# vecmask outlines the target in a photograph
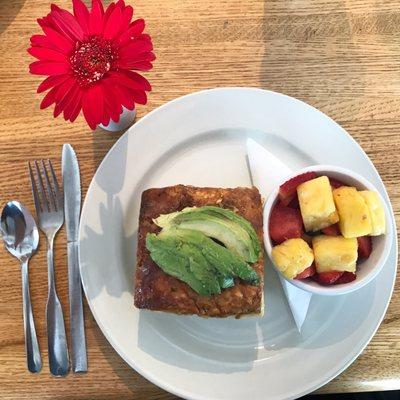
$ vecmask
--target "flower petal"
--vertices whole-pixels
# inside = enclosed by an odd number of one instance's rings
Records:
[[[135,80],[131,79],[126,75],[119,71],[112,71],[114,72],[110,73],[109,80],[115,85],[122,85],[131,89],[136,90],[143,90],[143,83],[135,79]]]
[[[120,118],[122,111],[121,99],[120,99],[118,94],[114,91],[115,85],[107,78],[102,81],[104,91],[109,95],[104,96],[105,103],[107,103],[107,107],[110,112],[111,119],[116,122],[118,122]]]
[[[103,119],[104,101],[104,93],[101,84],[97,85],[94,85],[94,95],[96,99],[95,116],[98,125],[99,124],[100,124]]]
[[[121,26],[122,15],[121,10],[119,7],[115,7],[115,8],[108,19],[105,25],[103,33],[105,39],[112,39],[117,35],[120,30]]]
[[[65,74],[66,75],[53,75],[46,78],[39,86],[37,90],[37,93],[41,93],[47,90],[52,87],[57,86],[61,84],[68,79],[69,76]]]
[[[114,105],[110,103],[109,96],[104,96],[103,113],[102,125],[106,125],[105,126],[109,124],[111,119],[115,119],[118,123],[120,116],[121,113],[118,113],[118,108],[113,106]],[[113,96],[113,99],[115,99],[115,95],[113,90],[112,93],[107,92],[108,94]],[[103,91],[107,89],[103,86]],[[121,109],[122,111],[122,107],[121,105]]]
[[[135,103],[137,103],[143,105],[147,104],[147,97],[146,92],[142,91],[140,91],[134,90],[136,91],[130,91],[132,92]]]
[[[151,42],[152,41],[144,40],[140,40],[134,39],[136,40],[131,41],[126,45],[121,48],[119,53],[121,58],[132,56],[134,54],[138,54],[146,52],[149,52],[153,50],[153,46]]]
[[[42,28],[45,34],[52,43],[60,49],[63,53],[68,54],[73,50],[74,46],[74,44],[71,39],[68,38],[59,33],[50,27],[45,26]]]
[[[122,16],[120,26],[119,32],[125,32],[129,27],[133,14],[133,9],[131,6],[127,6],[122,12]]]
[[[72,99],[73,100],[76,94],[79,90],[79,86],[77,85],[71,85],[64,93],[62,98],[57,102],[56,101],[56,106],[55,106],[53,115],[56,117],[62,112],[69,103]]]
[[[140,18],[140,19],[135,20],[132,22],[130,24],[129,28],[131,29],[135,28],[136,29],[135,34],[139,34],[143,32],[145,27],[145,23],[144,19]]]
[[[30,54],[40,60],[49,61],[67,61],[66,55],[54,50],[46,48],[40,47],[32,47],[27,50],[29,54]]]
[[[45,96],[42,101],[39,108],[44,109],[48,107],[55,102],[56,98],[56,94],[58,89],[58,87],[53,87]]]
[[[148,71],[152,69],[153,67],[154,66],[150,63],[152,62],[144,61],[138,61],[140,62],[133,63],[130,65],[130,69],[132,69],[142,71]]]
[[[96,7],[99,9],[101,15],[103,16],[104,14],[104,8],[101,0],[92,0],[92,10],[95,6]]]
[[[150,41],[151,43],[151,39],[150,35],[143,33],[142,33],[138,35],[137,34],[136,39]]]
[[[155,60],[156,58],[153,52],[146,52],[146,53],[134,54],[130,57],[128,56],[118,59],[117,64],[121,69],[127,69],[127,70],[135,68],[135,65],[139,62],[146,61],[150,62]]]
[[[58,30],[68,37],[74,41],[78,40],[80,41],[84,39],[84,33],[81,27],[74,16],[69,12],[60,8],[52,3],[52,10],[49,15],[52,19],[54,24],[57,26]]]
[[[135,81],[139,86],[139,90],[151,91],[152,89],[150,84],[148,80],[144,77],[136,72],[127,70],[124,70],[120,72],[127,76],[130,80]]]
[[[111,2],[105,11],[103,19],[104,26],[105,25],[108,19],[112,13],[115,7],[115,3]]]
[[[116,2],[116,6],[119,7],[120,7],[121,11],[126,7],[125,2],[123,0],[119,0]]]
[[[59,75],[68,73],[70,70],[70,65],[64,62],[37,61],[30,64],[29,69],[30,67],[30,73],[37,75]]]
[[[71,118],[71,113],[76,106],[76,103],[79,96],[80,90],[81,89],[77,86],[76,85],[74,92],[69,97],[68,95],[68,100],[65,105],[63,109],[63,116],[65,120],[69,120],[70,116]]]
[[[114,88],[115,92],[118,94],[120,99],[123,106],[130,110],[133,110],[135,106],[134,99],[128,88],[125,87],[120,85],[116,85]]]
[[[119,39],[120,44],[121,46],[126,44],[131,40],[135,38],[142,33],[145,27],[145,23],[143,19],[138,19],[131,23],[126,31],[121,31],[122,33]]]
[[[143,105],[147,103],[147,96],[144,90],[134,90],[130,88],[119,85],[116,86],[123,91],[134,103],[142,104]]]
[[[68,112],[69,114],[69,120],[72,122],[74,122],[79,114],[82,108],[82,95],[83,97],[82,91],[79,91],[77,97],[75,101],[75,105],[72,106],[71,110],[67,109],[63,112],[65,113]]]
[[[64,97],[68,95],[68,94],[77,84],[76,78],[72,77],[70,77],[64,82],[58,86],[58,89],[56,95],[56,101],[58,102],[65,98]]]
[[[89,11],[85,4],[80,0],[73,0],[73,11],[76,19],[85,34],[89,33],[88,32],[88,29]]]
[[[43,27],[49,27],[53,29],[57,29],[56,28],[52,20],[49,13],[49,15],[45,16],[46,17],[38,18],[37,20],[38,24],[42,27],[43,30]]]
[[[93,1],[92,4],[92,8],[89,17],[89,34],[94,35],[98,35],[102,33],[103,29],[103,11],[101,3],[98,1]]]
[[[110,120],[110,112],[108,108],[108,105],[106,101],[104,101],[103,108],[103,117],[101,123],[105,126],[107,126],[109,124]]]
[[[58,51],[63,51],[53,43],[51,42],[47,36],[43,35],[34,35],[30,38],[31,44],[34,47],[40,47],[49,48]],[[63,53],[65,54],[64,50]]]
[[[103,112],[103,94],[100,85],[95,85],[89,86],[83,94],[82,101],[82,107],[85,118],[91,129],[96,129],[97,125],[102,122]]]

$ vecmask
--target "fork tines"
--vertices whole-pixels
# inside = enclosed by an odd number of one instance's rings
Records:
[[[37,214],[41,213],[59,211],[63,211],[63,195],[60,189],[54,169],[50,160],[42,160],[38,161],[36,159],[33,163],[28,162],[33,195]]]

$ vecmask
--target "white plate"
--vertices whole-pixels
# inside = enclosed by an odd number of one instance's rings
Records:
[[[313,296],[302,336],[297,332],[277,277],[270,264],[266,264],[265,281],[266,312],[264,318],[226,319],[205,319],[138,310],[133,307],[133,283],[140,197],[143,189],[181,183],[202,186],[231,187],[251,185],[246,159],[246,138],[251,137],[276,154],[292,169],[320,163],[338,165],[354,170],[372,182],[390,205],[383,183],[371,162],[356,142],[338,125],[324,114],[304,103],[284,95],[258,89],[226,88],[200,92],[174,100],[150,113],[131,128],[108,153],[95,175],[88,191],[82,212],[80,231],[80,262],[83,285],[92,313],[107,339],[126,362],[149,380],[170,392],[189,399],[293,399],[317,389],[343,371],[361,352],[373,336],[384,316],[394,285],[397,262],[397,246],[395,234],[391,253],[381,273],[373,282],[355,293],[337,298]]]

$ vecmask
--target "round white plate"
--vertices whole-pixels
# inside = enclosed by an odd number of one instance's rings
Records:
[[[199,92],[172,101],[150,113],[124,134],[106,156],[92,180],[83,206],[80,230],[80,261],[82,281],[91,311],[107,339],[126,362],[149,380],[168,391],[188,399],[293,399],[317,389],[343,371],[362,351],[374,334],[383,318],[392,293],[397,265],[397,245],[395,235],[390,256],[381,273],[373,282],[355,293],[337,298],[313,296],[307,318],[301,336],[297,331],[277,277],[270,264],[266,263],[265,280],[266,311],[264,318],[224,319],[208,319],[137,310],[133,304],[134,271],[138,221],[141,193],[145,188],[181,184],[222,187],[251,186],[246,159],[246,138],[251,137],[277,155],[292,169],[320,163],[343,166],[361,174],[376,186],[390,206],[384,186],[372,163],[356,142],[338,125],[327,116],[305,103],[281,94],[257,89],[226,88]]]

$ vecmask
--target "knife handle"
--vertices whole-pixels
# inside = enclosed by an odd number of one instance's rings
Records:
[[[69,287],[70,315],[71,354],[72,368],[74,373],[81,372],[87,372],[87,361],[86,346],[82,296],[82,291],[78,259],[78,244],[75,242],[68,242],[68,265]]]

